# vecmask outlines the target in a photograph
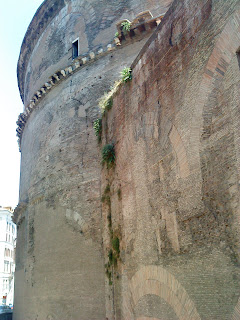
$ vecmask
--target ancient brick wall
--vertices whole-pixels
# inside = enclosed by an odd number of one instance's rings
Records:
[[[113,101],[113,108],[103,116],[102,147],[107,144],[114,144],[116,157],[115,165],[109,168],[105,164],[102,170],[102,204],[104,227],[105,268],[110,280],[107,289],[109,294],[108,315],[115,314],[116,319],[136,320],[155,319],[240,319],[239,308],[239,234],[240,228],[239,201],[239,94],[240,2],[235,0],[225,1],[207,0],[193,1],[185,0],[174,2],[158,29],[145,46],[133,64],[132,81],[122,84]],[[113,240],[119,239],[119,253]]]
[[[59,2],[46,0],[41,6],[28,29],[22,48],[19,61],[19,87],[25,105],[24,122],[20,121],[21,135],[20,143],[22,156],[21,160],[20,203],[15,213],[15,220],[18,224],[17,261],[16,270],[14,320],[51,319],[72,320],[101,320],[106,318],[105,298],[105,286],[106,282],[102,241],[102,220],[100,194],[100,184],[101,162],[93,129],[93,122],[100,114],[97,101],[117,78],[123,67],[132,63],[150,35],[148,32],[116,50],[110,50],[95,58],[88,59],[87,63],[76,68],[70,72],[68,66],[72,64],[71,49],[72,41],[78,37],[80,42],[80,54],[98,51],[112,41],[116,30],[115,23],[123,18],[131,19],[142,10],[151,10],[154,17],[167,10],[170,1],[106,1],[71,1]],[[60,69],[62,73],[54,78],[48,78]]]

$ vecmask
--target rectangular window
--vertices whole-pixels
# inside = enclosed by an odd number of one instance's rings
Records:
[[[7,273],[9,272],[9,262],[8,261],[4,261],[4,272]]]
[[[76,40],[72,42],[72,59],[76,59],[74,58],[78,57],[79,53],[79,39],[76,39]]]

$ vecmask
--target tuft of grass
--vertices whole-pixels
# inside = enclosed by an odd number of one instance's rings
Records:
[[[114,275],[114,271],[113,271],[117,266],[120,254],[120,244],[119,239],[117,236],[113,236],[113,234],[111,234],[111,239],[112,239],[111,243],[111,247],[108,252],[108,262],[109,263],[105,264],[106,274],[108,278],[109,282],[109,285],[112,285],[112,276]]]
[[[113,100],[112,96],[108,98],[105,102],[105,110],[109,111],[112,107],[113,105]]]
[[[102,149],[102,162],[103,164],[106,163],[108,168],[112,166],[114,164],[115,160],[115,151],[114,144],[109,144],[105,145]]]
[[[119,34],[118,30],[115,34],[116,39],[118,36],[119,38]]]
[[[98,139],[98,143],[102,142],[101,141],[102,131],[102,119],[98,118],[100,119],[95,120],[93,124],[94,132],[95,130],[95,135],[96,135]]]
[[[107,93],[105,92],[103,96],[99,99],[99,106],[101,110],[102,113],[106,112],[104,111],[109,111],[112,107],[113,101],[112,97]]]
[[[116,266],[118,261],[118,255],[114,252],[113,251],[111,248],[108,253],[109,265],[109,269],[112,265]]]
[[[99,99],[99,106],[101,110],[102,113],[106,112],[104,111],[108,111],[112,108],[113,102],[113,96],[116,92],[118,88],[121,83],[121,80],[117,81],[115,81],[114,85],[111,87],[109,92],[105,92],[103,96]]]
[[[132,69],[128,67],[125,67],[121,72],[122,80],[123,82],[127,82],[131,80],[132,80]]]
[[[122,30],[125,36],[130,30],[131,28],[131,22],[129,21],[125,21],[121,23]]]
[[[132,69],[128,67],[126,67],[120,72],[121,76],[121,79],[117,81],[116,80],[113,86],[112,85],[109,92],[105,92],[103,96],[99,99],[99,106],[101,110],[102,114],[103,114],[111,109],[113,105],[113,97],[114,95],[117,91],[119,87],[122,82],[127,82],[131,80],[132,80]]]
[[[119,257],[120,251],[120,246],[119,239],[116,235],[112,240],[112,246],[115,251]]]

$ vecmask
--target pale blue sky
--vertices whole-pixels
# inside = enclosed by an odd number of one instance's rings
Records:
[[[1,48],[0,53],[0,206],[10,206],[14,207],[18,204],[20,160],[20,154],[18,150],[16,131],[16,123],[18,115],[23,109],[23,105],[19,93],[17,84],[16,67],[22,41],[28,26],[33,16],[37,9],[44,0],[13,0],[5,1],[1,0],[0,19],[0,44]]]

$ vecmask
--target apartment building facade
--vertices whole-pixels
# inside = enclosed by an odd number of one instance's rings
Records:
[[[11,208],[4,208],[0,207],[0,304],[13,304],[14,286],[15,257],[15,253],[16,233],[16,225],[12,221],[12,212]]]

